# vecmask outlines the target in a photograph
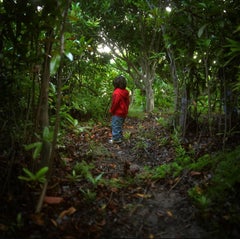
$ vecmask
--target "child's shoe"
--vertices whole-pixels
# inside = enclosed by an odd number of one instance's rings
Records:
[[[122,143],[122,140],[120,139],[116,140],[110,139],[109,142],[111,144],[116,144],[114,143],[119,144],[117,143]]]

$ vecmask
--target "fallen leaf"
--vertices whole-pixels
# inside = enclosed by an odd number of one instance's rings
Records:
[[[150,234],[148,238],[150,239],[154,239],[155,238],[153,234]]]
[[[74,207],[70,207],[69,209],[63,211],[59,214],[59,218],[62,218],[66,215],[71,215],[76,212],[76,209]]]
[[[111,163],[110,165],[109,163],[109,167],[114,169],[118,166],[115,164]]]
[[[33,222],[37,225],[41,226],[45,224],[43,217],[43,214],[42,213],[39,213],[35,214],[31,214],[30,217]]]
[[[50,204],[58,204],[62,202],[63,202],[64,199],[61,197],[55,197],[49,196],[45,196],[44,201],[45,203]]]
[[[63,158],[61,159],[67,163],[68,162],[72,162],[74,160],[71,158],[69,158],[65,157],[67,158]]]
[[[59,227],[58,226],[57,222],[53,219],[51,219],[51,221],[55,227]]]
[[[114,187],[113,186],[110,190],[112,191],[110,192],[118,192],[118,188]]]
[[[151,198],[151,195],[149,194],[143,194],[138,193],[134,194],[134,196],[142,198]]]
[[[172,217],[173,215],[171,211],[169,210],[166,211],[166,212],[169,217]]]
[[[190,176],[197,176],[203,174],[201,172],[195,171],[191,171],[190,174]]]

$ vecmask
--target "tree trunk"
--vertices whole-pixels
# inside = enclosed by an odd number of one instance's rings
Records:
[[[188,112],[188,99],[187,94],[185,81],[183,87],[184,87],[181,99],[181,106],[179,121],[179,125],[181,129],[181,133],[184,139],[186,132],[186,127]]]
[[[212,135],[212,103],[211,90],[211,86],[209,77],[208,62],[208,58],[207,55],[204,59],[205,76],[205,79],[207,84],[208,100],[208,124],[210,136]]]
[[[147,55],[148,54],[143,54],[141,57],[141,61],[140,61],[142,72],[142,77],[144,84],[144,89],[146,93],[146,109],[145,109],[147,113],[151,113],[154,109],[154,96],[153,83],[155,75],[156,68],[157,62],[155,61],[151,61]]]
[[[152,83],[152,79],[146,79],[145,82],[146,98],[146,111],[147,113],[151,113],[154,109],[154,93]]]
[[[49,109],[48,100],[49,85],[50,79],[50,58],[52,46],[52,42],[53,30],[51,30],[45,35],[47,35],[45,48],[44,71],[42,76],[41,87],[40,99],[39,110],[39,123],[41,132],[43,132],[46,127],[49,127],[49,118],[48,107]],[[42,142],[42,148],[40,157],[41,157],[40,167],[48,166],[50,160],[52,147],[51,142],[50,142],[43,137]],[[36,207],[36,213],[39,213],[41,210],[43,200],[47,186],[47,181],[44,186],[44,195],[42,192],[41,194]]]
[[[45,35],[47,35],[45,49],[45,55],[43,73],[41,81],[41,91],[40,95],[39,114],[39,119],[38,117],[39,122],[38,124],[40,127],[40,132],[43,132],[46,127],[49,127],[49,114],[48,109],[49,111],[48,98],[49,89],[50,75],[50,58],[52,47],[52,42],[53,30],[51,30]],[[51,151],[51,147],[50,143],[45,140],[43,140],[43,144],[41,152],[41,166],[45,166],[47,165],[50,158]]]
[[[170,71],[173,83],[174,89],[174,114],[175,118],[174,123],[173,121],[175,127],[178,126],[179,122],[179,86],[178,82],[177,71],[174,57],[172,52],[170,48],[168,48],[166,49],[170,65]]]
[[[38,203],[36,209],[36,213],[40,212],[42,207],[44,197],[46,193],[47,189],[48,183],[51,177],[53,162],[55,154],[55,149],[57,142],[57,138],[59,127],[60,117],[61,95],[62,80],[61,79],[62,65],[61,63],[60,66],[58,70],[57,85],[57,91],[56,120],[54,130],[54,134],[52,143],[46,140],[43,141],[42,155],[43,153],[45,157],[45,159],[43,162],[47,165],[49,169],[46,182],[45,183],[43,189],[39,198]],[[68,0],[65,6],[63,14],[63,18],[61,23],[60,38],[60,56],[61,60],[60,62],[62,63],[62,59],[64,52],[64,38],[65,24],[68,11],[71,0]],[[47,74],[46,73],[46,78],[44,81],[45,87],[49,88],[50,72],[50,61],[48,57],[51,54],[47,54],[45,59],[46,59],[47,64],[45,65]],[[48,110],[48,90],[45,90],[44,92],[47,99],[47,103],[44,101],[46,105],[43,108]],[[46,127],[48,127],[48,111],[46,112],[44,111],[45,116],[42,118],[45,120],[47,119],[46,123],[47,123]],[[50,52],[49,53],[51,52],[51,47],[49,48]]]

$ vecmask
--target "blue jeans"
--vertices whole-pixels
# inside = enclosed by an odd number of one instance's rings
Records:
[[[125,118],[117,116],[112,116],[112,120],[111,124],[112,128],[112,139],[115,140],[121,140],[123,137],[123,131],[122,133],[123,124],[125,120]]]

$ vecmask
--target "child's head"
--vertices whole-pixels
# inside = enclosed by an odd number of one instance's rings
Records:
[[[113,81],[113,84],[114,88],[118,88],[125,89],[127,85],[127,83],[125,77],[121,76],[116,77]]]

